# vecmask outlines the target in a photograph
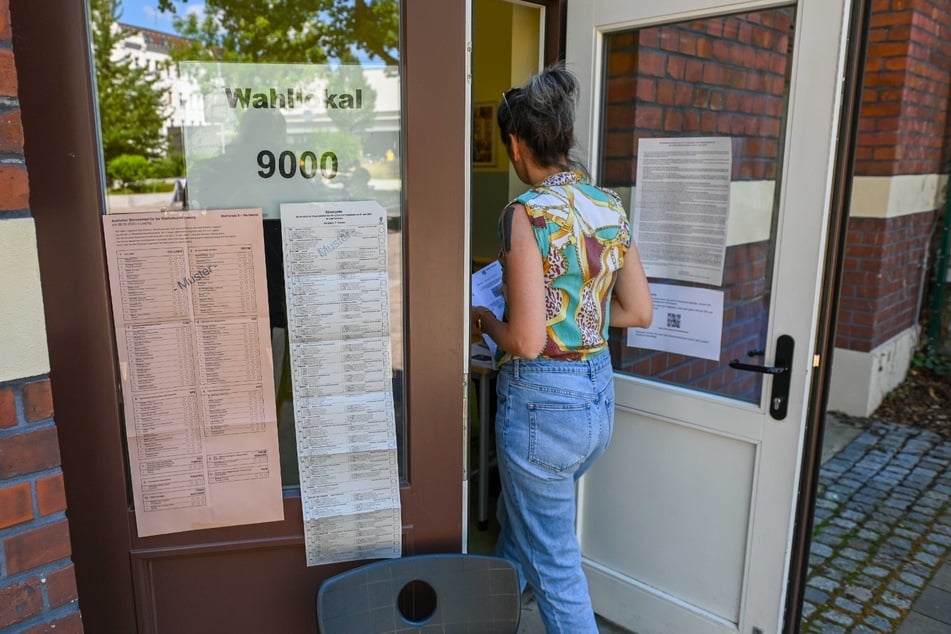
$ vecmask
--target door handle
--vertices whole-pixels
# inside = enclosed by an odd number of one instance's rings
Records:
[[[729,362],[729,366],[734,369],[759,373],[775,375],[786,373],[788,368],[780,366],[766,366],[742,363],[737,358]]]
[[[767,366],[742,363],[737,358],[729,362],[730,367],[739,370],[768,374],[773,376],[772,389],[770,401],[770,415],[777,420],[782,420],[786,417],[787,411],[794,346],[794,339],[788,335],[782,335],[777,339],[775,366]]]

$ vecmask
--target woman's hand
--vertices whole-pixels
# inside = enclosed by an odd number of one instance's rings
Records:
[[[486,323],[483,321],[487,315],[492,315],[491,311],[487,307],[481,306],[474,306],[470,308],[470,340],[473,342],[479,341],[482,336],[485,332]]]

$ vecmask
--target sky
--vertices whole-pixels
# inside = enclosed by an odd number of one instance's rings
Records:
[[[120,22],[127,24],[169,33],[174,33],[170,14],[160,13],[157,9],[158,0],[122,0]],[[192,12],[199,12],[205,7],[202,1],[188,0],[187,2],[178,4],[179,11]]]

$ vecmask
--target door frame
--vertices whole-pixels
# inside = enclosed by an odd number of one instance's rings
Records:
[[[835,342],[835,332],[844,265],[852,181],[855,159],[855,141],[861,116],[861,92],[867,48],[870,11],[869,0],[853,0],[848,28],[846,55],[839,126],[840,134],[836,144],[830,216],[825,250],[827,254],[820,290],[815,355],[820,361],[813,374],[806,415],[799,485],[800,494],[796,504],[783,619],[783,631],[790,633],[799,631],[809,564],[809,555],[815,516],[822,448]]]
[[[186,549],[184,535],[142,539],[134,535],[120,391],[101,219],[105,209],[105,187],[101,171],[85,2],[62,3],[55,0],[10,0],[30,189],[30,204],[36,227],[57,426],[68,507],[71,544],[84,623],[90,631],[145,631],[151,628],[137,617],[136,602],[143,601],[142,589],[134,592],[134,566]],[[465,374],[468,361],[467,326],[467,208],[448,214],[452,201],[466,201],[467,55],[468,2],[436,0],[401,0],[403,78],[404,234],[404,296],[414,300],[406,303],[407,433],[408,479],[402,486],[404,555],[462,549]],[[281,523],[201,531],[202,543],[256,540],[261,549],[289,543],[303,547],[300,502],[285,493],[285,520]],[[360,561],[340,566],[310,568],[308,593],[316,592],[320,580]]]

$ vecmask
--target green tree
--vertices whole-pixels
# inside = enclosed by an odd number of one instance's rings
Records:
[[[120,184],[124,187],[134,188],[138,186],[148,177],[150,169],[149,161],[144,156],[123,154],[109,161],[106,165],[107,174],[112,181]]]
[[[121,14],[119,7],[120,0],[90,0],[91,21],[104,163],[108,164],[115,158],[124,154],[151,157],[159,156],[164,152],[165,140],[161,132],[167,119],[164,102],[166,91],[155,72],[147,68],[135,66],[129,55],[114,60],[113,55],[118,43],[129,34],[117,24]]]
[[[185,49],[174,54],[179,59],[204,60],[301,63],[324,63],[331,60],[354,64],[366,56],[392,66],[398,63],[399,23],[398,0],[206,0],[203,15],[193,14],[179,15],[177,9],[185,0],[157,0],[160,10],[173,13],[173,27],[190,42]]]

